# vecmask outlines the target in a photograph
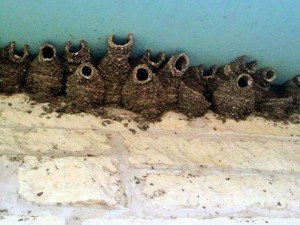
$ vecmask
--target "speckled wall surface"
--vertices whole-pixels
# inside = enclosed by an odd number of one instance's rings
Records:
[[[128,32],[134,32],[135,38],[134,55],[140,55],[145,49],[150,49],[155,53],[159,51],[164,51],[170,55],[184,50],[189,56],[193,65],[203,63],[208,65],[215,64],[221,65],[230,61],[239,55],[245,54],[258,60],[261,67],[272,66],[278,71],[278,78],[276,82],[280,83],[300,73],[300,25],[299,0],[291,1],[269,0],[260,1],[256,0],[249,1],[243,0],[206,0],[202,1],[196,0],[154,0],[150,1],[144,0],[91,0],[87,1],[75,0],[36,0],[28,1],[14,0],[8,1],[0,0],[0,46],[6,46],[10,40],[15,40],[19,49],[25,41],[31,45],[31,53],[36,53],[39,46],[46,41],[51,41],[62,52],[65,41],[70,40],[76,44],[83,38],[87,41],[93,50],[93,54],[97,57],[102,56],[106,49],[106,41],[109,34],[114,33],[121,37],[126,37]]]

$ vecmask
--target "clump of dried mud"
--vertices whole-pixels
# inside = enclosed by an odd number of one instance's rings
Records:
[[[36,102],[49,102],[46,113],[55,111],[61,115],[65,113],[71,114],[84,112],[112,120],[122,121],[123,117],[110,113],[105,107],[110,106],[124,108],[137,114],[135,119],[140,125],[140,129],[147,129],[148,122],[159,121],[162,114],[169,110],[181,112],[189,118],[201,117],[210,109],[219,115],[222,120],[228,118],[238,120],[243,120],[253,113],[258,116],[277,121],[288,121],[299,124],[300,104],[300,74],[279,87],[272,84],[276,77],[276,71],[271,68],[258,68],[256,60],[248,61],[247,56],[241,56],[228,64],[219,67],[215,65],[208,69],[203,65],[189,67],[189,57],[184,53],[175,54],[166,61],[166,55],[160,51],[155,58],[151,57],[151,53],[148,49],[139,59],[129,59],[133,46],[133,34],[129,33],[126,42],[117,40],[114,35],[109,36],[107,51],[104,57],[96,64],[92,58],[90,49],[85,41],[80,41],[78,50],[72,50],[72,43],[67,41],[63,58],[58,57],[55,47],[49,43],[42,45],[37,56],[31,61],[28,52],[28,45],[24,46],[23,54],[17,55],[14,51],[14,41],[0,51],[0,93],[11,94],[24,91]]]

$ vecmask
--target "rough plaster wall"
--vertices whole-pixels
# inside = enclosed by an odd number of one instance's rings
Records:
[[[55,113],[45,114],[43,108],[48,105],[33,104],[25,95],[15,95],[10,97],[0,96],[0,225],[33,225],[48,224],[59,225],[68,224],[73,225],[120,224],[137,225],[168,224],[172,225],[183,224],[205,225],[222,224],[228,225],[243,224],[300,224],[300,214],[300,129],[299,124],[289,124],[269,122],[263,119],[251,117],[238,123],[229,119],[224,123],[210,112],[202,118],[188,120],[181,114],[169,112],[164,115],[161,122],[151,124],[147,131],[140,130],[132,119],[133,113],[118,109],[109,109],[113,114],[123,117],[123,121],[116,121],[98,118],[85,114],[60,116]]]

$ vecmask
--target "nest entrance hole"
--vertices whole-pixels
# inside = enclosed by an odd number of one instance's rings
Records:
[[[203,75],[203,77],[209,77],[207,78],[212,77],[213,77],[213,76],[215,72],[213,68],[211,68],[207,70],[204,70]]]
[[[268,70],[265,75],[266,79],[269,80],[273,80],[274,79],[276,75],[274,71],[270,70]]]
[[[43,48],[42,54],[45,59],[52,59],[54,56],[54,51],[52,47],[48,46],[47,46]]]
[[[244,88],[248,86],[249,84],[249,77],[247,76],[241,76],[238,80],[237,84],[239,88]]]
[[[81,50],[83,46],[80,44],[79,45],[73,46],[69,48],[69,50],[71,53],[75,53],[80,51]]]
[[[130,41],[126,38],[124,38],[116,37],[114,35],[113,39],[113,43],[116,45],[125,45]]]
[[[186,69],[186,68],[188,64],[187,58],[183,55],[181,56],[176,60],[175,65],[176,70],[181,71],[185,69]]]
[[[92,73],[92,69],[88,66],[83,66],[81,71],[83,76],[88,77],[90,77]]]
[[[24,56],[24,51],[21,49],[16,48],[15,50],[14,48],[14,56],[19,57],[20,57],[20,58]]]
[[[146,81],[149,77],[148,71],[147,70],[143,68],[139,68],[137,71],[136,76],[137,80],[140,81]]]

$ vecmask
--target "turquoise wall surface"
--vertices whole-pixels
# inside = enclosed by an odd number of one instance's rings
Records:
[[[31,53],[35,54],[42,43],[49,41],[56,45],[61,54],[65,41],[70,40],[77,46],[79,40],[84,39],[89,43],[94,56],[99,57],[105,53],[107,36],[113,33],[120,37],[126,37],[128,32],[134,32],[135,44],[133,55],[137,56],[147,49],[151,49],[153,53],[164,51],[170,55],[174,53],[183,51],[188,54],[192,65],[203,64],[210,65],[214,64],[221,65],[229,62],[237,56],[245,54],[252,59],[258,59],[260,67],[273,66],[278,72],[277,83],[281,83],[299,73],[300,73],[300,0],[201,0],[67,0],[33,0],[29,1],[21,0],[0,0],[0,47],[7,45],[10,40],[15,40],[19,49],[26,41],[31,47]]]

